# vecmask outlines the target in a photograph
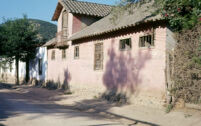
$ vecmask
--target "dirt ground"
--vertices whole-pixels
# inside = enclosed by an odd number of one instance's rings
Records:
[[[29,86],[14,86],[4,85],[0,84],[0,126],[40,126],[44,125],[53,126],[114,126],[160,126],[158,125],[167,126],[201,126],[201,112],[197,110],[193,110],[185,109],[175,110],[170,113],[165,113],[165,109],[157,108],[151,108],[143,106],[129,105],[125,105],[119,106],[115,104],[109,103],[93,95],[88,92],[82,91],[73,91],[73,93],[65,96],[61,90],[51,91],[46,89]]]

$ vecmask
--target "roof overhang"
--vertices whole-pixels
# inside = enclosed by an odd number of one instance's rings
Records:
[[[73,35],[67,40],[69,41],[73,41],[77,40],[84,39],[92,37],[99,36],[105,34],[114,32],[125,29],[132,27],[135,27],[141,24],[146,23],[154,22],[161,21],[165,21],[165,20],[161,18],[157,18],[159,19],[149,20],[138,22],[137,23],[125,26],[123,26],[116,28],[111,29],[106,31],[100,32],[95,33],[83,36],[76,36],[76,34],[80,33],[78,32],[79,33],[75,33],[75,35]]]
[[[69,47],[69,44],[66,42],[57,42],[55,46],[55,47],[60,49],[64,49]]]
[[[58,19],[63,8],[62,4],[59,2],[58,3],[56,9],[52,18],[52,21],[58,21]]]
[[[54,38],[45,43],[42,47],[51,47],[55,46],[57,41],[56,42],[56,38]]]

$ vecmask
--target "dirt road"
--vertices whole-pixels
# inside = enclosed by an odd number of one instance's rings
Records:
[[[43,95],[40,94],[40,90],[42,90],[42,89],[34,90],[27,89],[23,88],[24,89],[21,88],[17,89],[0,89],[0,126],[55,126],[106,126],[104,125],[111,126],[121,126],[126,125],[116,120],[112,120],[99,116],[95,114],[91,114],[79,111],[77,111],[72,107],[74,106],[64,106],[56,104],[52,101],[59,100],[57,99],[51,99],[51,95],[53,96],[56,94],[50,94],[54,92],[50,92],[48,90],[45,94],[43,91]]]
[[[201,126],[201,111],[184,109],[185,110],[176,110],[171,112],[167,114],[163,110],[156,108],[151,108],[143,106],[128,105],[120,106],[116,106],[115,104],[111,104],[103,100],[97,98],[93,98],[93,94],[89,94],[89,92],[85,91],[77,91],[72,94],[68,95],[64,95],[64,93],[60,91],[52,91],[45,89],[28,86],[17,86],[2,85],[0,82],[0,126],[160,126]]]

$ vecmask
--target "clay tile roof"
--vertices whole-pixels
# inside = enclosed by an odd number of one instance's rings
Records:
[[[103,17],[107,15],[111,12],[112,6],[101,4],[86,2],[79,1],[73,0],[60,0],[67,9],[68,10],[72,13],[78,14],[82,14],[92,16]]]
[[[112,19],[113,17],[112,13],[109,15],[96,22],[82,30],[81,31],[74,34],[68,39],[71,40],[75,40],[90,37],[99,35],[115,31],[138,25],[140,23],[151,21],[161,20],[162,19],[161,15],[153,15],[155,8],[151,6],[153,3],[154,2],[150,2],[140,6],[134,7],[132,10],[133,13],[130,13],[126,12],[119,16],[119,17],[115,22],[111,21],[111,17]]]

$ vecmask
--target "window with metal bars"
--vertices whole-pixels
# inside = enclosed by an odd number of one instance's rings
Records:
[[[128,39],[121,39],[120,42],[119,47],[121,51],[128,50],[130,50],[132,48],[131,43],[131,38],[126,38]]]
[[[144,35],[146,36],[141,36],[139,40],[139,47],[149,47],[154,46],[154,40],[153,35]]]

